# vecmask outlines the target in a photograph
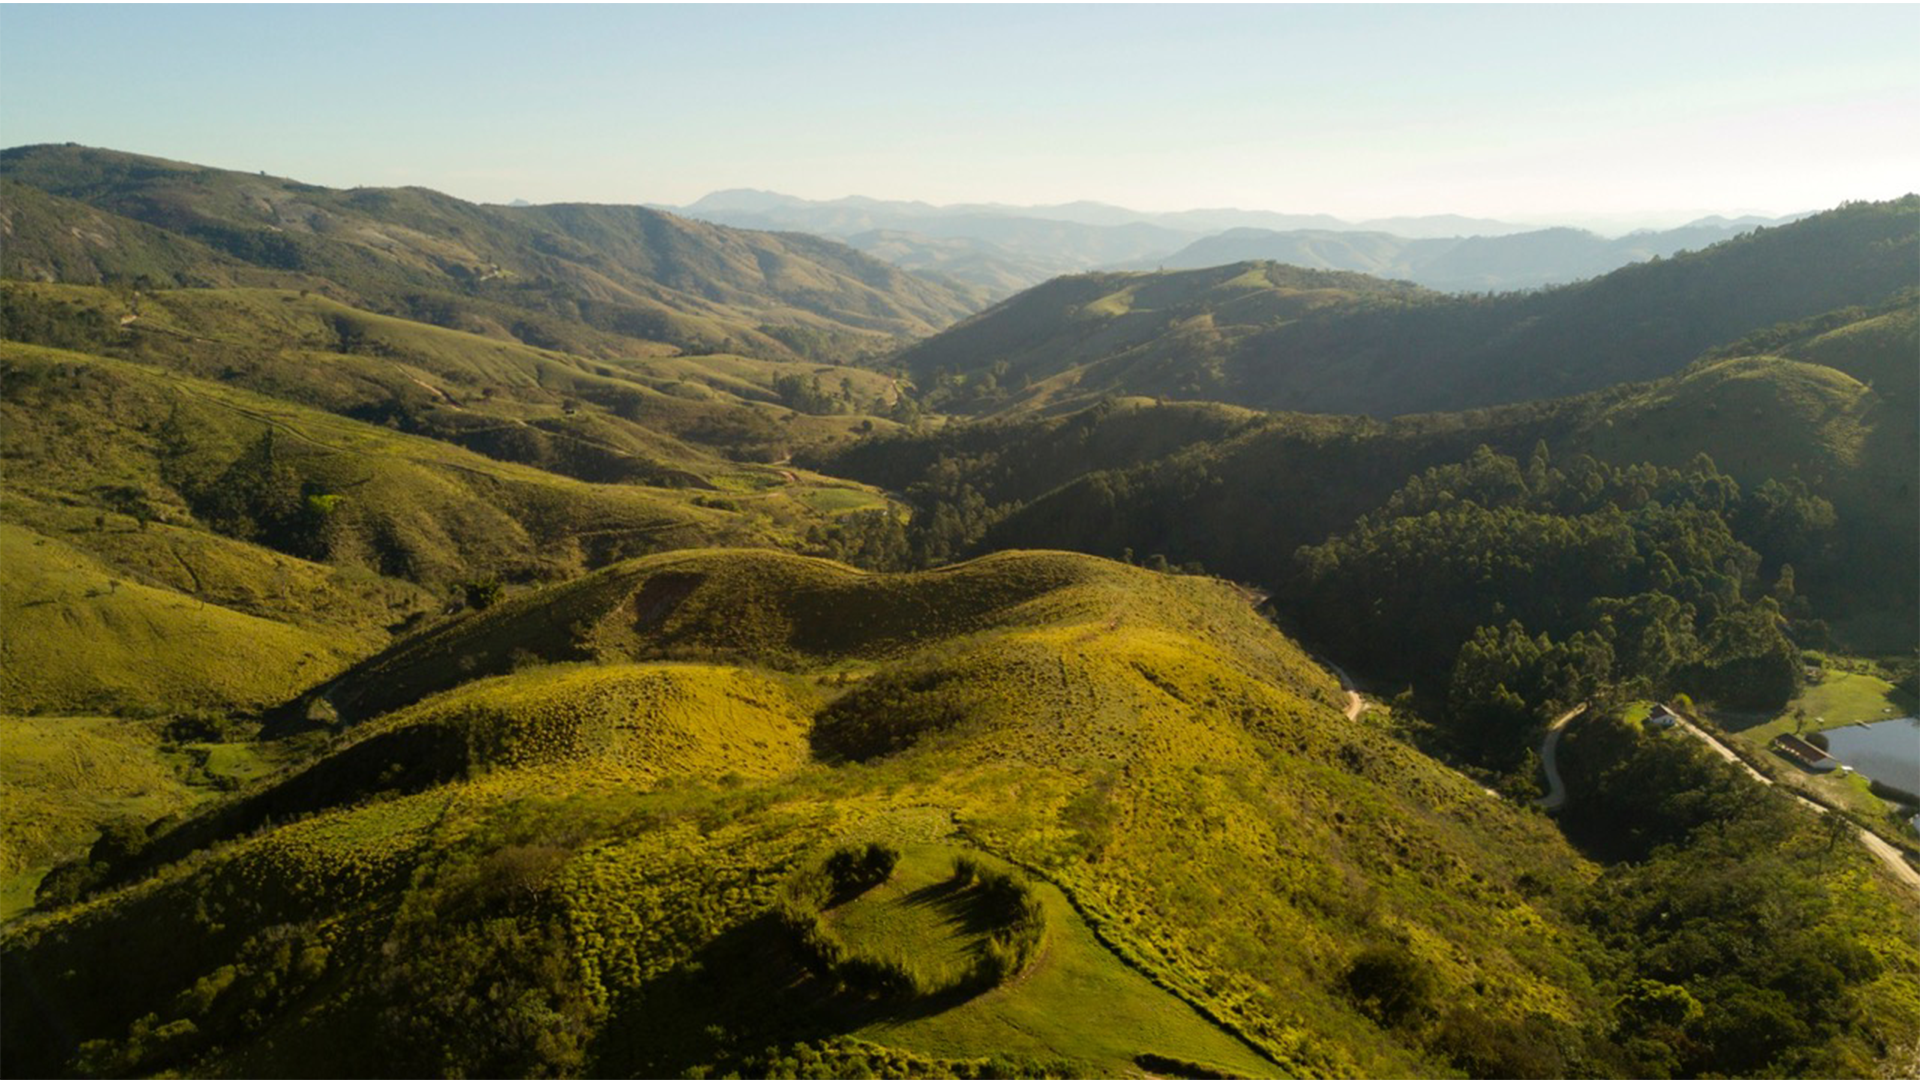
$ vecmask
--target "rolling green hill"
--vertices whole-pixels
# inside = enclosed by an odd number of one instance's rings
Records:
[[[696,506],[692,492],[623,485],[587,484],[214,383],[97,356],[0,343],[9,392],[3,405],[9,428],[7,487],[39,502],[90,504],[128,519],[198,524],[240,539],[263,541],[290,552],[437,586],[462,576],[491,573],[518,579],[551,577],[642,550],[757,535],[743,515]]]
[[[1198,270],[1164,273],[1093,273],[1059,278],[1019,294],[945,332],[906,349],[896,358],[931,394],[930,400],[954,411],[990,412],[1012,405],[1029,408],[1059,402],[1083,404],[1107,394],[1163,396],[1191,400],[1235,400],[1223,364],[1260,330],[1311,318],[1315,313],[1351,307],[1365,297],[1412,299],[1423,292],[1415,287],[1343,272],[1306,270],[1269,263],[1244,263]]]
[[[1,419],[7,431],[0,509],[6,514],[6,710],[51,712],[216,708],[254,711],[285,699],[385,644],[391,633],[437,615],[463,583],[501,581],[509,586],[561,578],[647,551],[721,543],[796,546],[807,527],[853,509],[888,505],[870,490],[778,469],[737,465],[693,455],[707,471],[676,488],[586,483],[214,382],[118,359],[0,342]]]
[[[276,271],[255,268],[187,237],[54,195],[8,177],[0,179],[0,235],[6,239],[5,276],[22,279],[96,284],[106,280],[132,282],[139,280],[201,285],[230,285],[240,281],[272,282],[283,275]]]
[[[317,760],[114,849],[96,845],[93,897],[15,922],[1,940],[8,1070],[230,1074],[414,1072],[687,1074],[701,1069],[773,1071],[781,1061],[892,1062],[913,1072],[1296,1075],[1633,1073],[1609,1038],[1622,989],[1655,969],[1601,944],[1588,930],[1583,897],[1608,877],[1547,825],[1337,708],[1338,687],[1226,586],[1067,554],[1010,553],[934,572],[892,577],[766,552],[658,555],[512,600],[395,648],[335,685],[370,711],[417,701],[348,728]],[[875,983],[850,957],[978,957],[1001,916],[975,891],[990,877],[1023,901],[1036,944],[1018,978],[921,994]],[[1886,959],[1835,984],[1846,1001],[1885,1000],[1917,958],[1859,852],[1786,865],[1855,919],[1886,917],[1872,945]],[[780,912],[796,887],[878,845],[881,875],[835,886],[822,915],[838,951],[823,953]],[[1831,1065],[1919,1021],[1904,1004],[1797,1046]],[[513,641],[528,651],[498,676],[485,659]],[[543,665],[563,649],[595,662]]]
[[[369,312],[302,291],[251,289],[181,289],[129,295],[101,288],[0,283],[0,331],[12,340],[80,350],[167,368],[467,447],[483,454],[591,481],[710,487],[714,474],[737,469],[736,461],[775,461],[801,449],[844,441],[861,430],[890,429],[893,422],[874,416],[896,406],[900,393],[889,377],[863,369],[727,356],[653,356],[600,361]]]
[[[448,1029],[421,1043],[392,1012],[399,1001],[437,1001],[458,949],[480,948],[475,972],[535,958],[496,950],[512,939],[548,957],[526,991],[568,1020],[551,1031],[594,1069],[679,1072],[701,1061],[844,1033],[889,1043],[920,1052],[965,1059],[1007,1051],[992,1034],[1019,1014],[1089,1007],[1067,967],[1126,982],[1113,954],[1145,975],[1119,999],[1165,1016],[1131,1040],[1054,1021],[1017,1048],[1102,1072],[1133,1067],[1130,1054],[1221,1061],[1236,1071],[1423,1071],[1424,1052],[1369,1024],[1342,995],[1336,973],[1368,926],[1390,931],[1493,1014],[1535,1009],[1570,1019],[1597,1000],[1584,972],[1549,959],[1552,942],[1575,932],[1511,884],[1557,845],[1552,833],[1408,750],[1339,716],[1334,685],[1221,585],[1170,579],[1079,556],[1010,554],[943,572],[891,579],[788,557],[722,552],[650,558],[490,610],[436,636],[441,648],[402,647],[381,661],[383,678],[417,667],[447,671],[404,680],[421,689],[485,672],[439,658],[489,639],[542,642],[588,610],[609,612],[585,637],[633,653],[703,647],[798,667],[793,677],[693,664],[536,667],[455,688],[352,730],[345,746],[247,799],[285,822],[98,901],[23,923],[6,938],[9,987],[117,936],[131,977],[108,990],[82,968],[39,986],[80,1025],[65,1046],[23,1041],[28,1008],[7,1009],[9,1068],[51,1064],[94,1037],[126,1067],[285,1072],[296,1053],[309,1069],[363,1072],[376,1060],[437,1069]],[[817,994],[817,977],[786,964],[760,915],[786,868],[843,838],[875,837],[993,852],[1050,878],[1070,902],[1048,901],[1054,943],[1035,976],[946,1013]],[[260,997],[272,924],[292,918],[294,949],[268,998]],[[693,573],[701,580],[662,616],[636,625],[634,606]],[[455,1047],[475,1069],[520,1071],[530,1059]],[[1469,910],[1501,943],[1452,944]],[[1418,872],[1403,878],[1380,843],[1425,852]],[[1330,904],[1327,880],[1366,891],[1363,907]],[[1471,898],[1447,884],[1471,869],[1489,883]],[[413,921],[445,906],[435,945]],[[1176,839],[1198,826],[1217,838],[1195,852]],[[502,1054],[546,1053],[506,1031]],[[414,762],[432,766],[433,784],[403,779]],[[246,895],[195,905],[245,879]],[[157,1007],[168,1012],[130,1036],[127,1026]],[[338,1039],[344,1024],[380,1033],[372,1039]],[[191,954],[179,944],[205,910]],[[1572,889],[1578,873],[1541,878]],[[621,1020],[672,1015],[662,1027]],[[873,754],[880,727],[893,753]]]
[[[919,528],[948,528],[955,552],[1038,545],[1198,564],[1239,579],[1273,584],[1290,574],[1295,550],[1339,533],[1427,468],[1464,461],[1482,444],[1524,462],[1542,442],[1562,465],[1584,454],[1618,468],[1646,462],[1679,470],[1704,452],[1749,495],[1799,484],[1831,505],[1834,521],[1816,541],[1753,533],[1770,575],[1789,562],[1814,609],[1860,647],[1894,653],[1911,645],[1920,545],[1910,513],[1916,475],[1915,316],[1910,293],[1874,308],[1843,310],[1763,331],[1712,352],[1673,377],[1564,399],[1464,413],[1415,415],[1384,422],[1351,417],[1252,414],[1209,405],[1121,400],[1060,419],[955,425],[938,432],[881,436],[814,461],[819,467],[904,492],[922,490],[950,503],[964,491],[983,508],[966,520],[936,518],[932,501],[917,507]]]
[[[257,709],[282,699],[287,689],[330,677],[378,641],[337,627],[296,624],[249,614],[125,577],[78,549],[11,524],[2,524],[0,540],[8,566],[0,598],[6,628],[0,632],[0,701],[8,712],[78,713],[131,707]]]
[[[0,271],[9,277],[91,282],[132,271],[131,285],[237,284],[235,265],[275,274],[274,285],[313,287],[354,305],[484,334],[577,351],[627,348],[627,338],[701,352],[743,351],[773,358],[836,358],[883,349],[895,339],[928,333],[975,308],[966,288],[902,272],[835,243],[804,236],[737,231],[636,207],[564,206],[521,208],[479,206],[423,189],[333,189],[105,150],[49,144],[0,152],[0,176],[57,198],[34,199],[10,220],[13,231]],[[75,231],[136,236],[152,255],[67,239]],[[213,260],[193,260],[199,250],[218,253]]]
[[[1874,305],[1911,286],[1920,232],[1920,196],[1887,202],[1851,204],[1780,227],[1766,228],[1693,252],[1628,267],[1580,284],[1528,293],[1456,298],[1361,277],[1247,262],[1208,270],[1066,278],[1021,294],[901,353],[899,359],[925,384],[941,379],[955,408],[980,413],[1086,403],[1111,394],[1223,401],[1256,408],[1393,416],[1564,396],[1675,373],[1705,349],[1771,325],[1851,305]]]

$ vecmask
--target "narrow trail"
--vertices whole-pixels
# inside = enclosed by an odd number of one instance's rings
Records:
[[[1548,811],[1560,809],[1566,802],[1566,789],[1557,768],[1557,750],[1562,733],[1570,722],[1585,711],[1588,706],[1584,703],[1569,710],[1553,720],[1542,743],[1540,753],[1543,769],[1549,785],[1548,793],[1533,804]]]

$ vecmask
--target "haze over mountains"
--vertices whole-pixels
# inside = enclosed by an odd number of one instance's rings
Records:
[[[1912,285],[1916,199],[1862,203],[1745,235],[1681,257],[1631,266],[1573,286],[1500,296],[1452,296],[1364,275],[1257,262],[1157,273],[1093,273],[1060,278],[1027,291],[901,352],[900,361],[923,383],[945,375],[952,396],[984,411],[1085,404],[1105,394],[1143,394],[1277,409],[1386,415],[1468,408],[1577,393],[1671,373],[1712,345],[1776,322],[1798,320],[1843,306],[1878,303]]]
[[[1920,582],[1920,196],[1847,204],[1786,224],[1702,223],[1683,254],[1598,270],[1655,249],[1563,230],[1452,240],[1289,220],[1139,215],[1105,206],[942,210],[847,199],[826,208],[755,194],[716,200],[778,232],[617,205],[483,206],[415,187],[342,189],[70,144],[0,151],[0,1072],[10,1075],[1609,1077],[1905,1075],[1920,1057],[1920,840],[1905,823],[1920,795],[1785,765],[1761,733],[1874,719],[1913,703]],[[1456,296],[1390,273],[1539,274],[1577,258],[1589,280],[1522,293]],[[1691,713],[1694,733],[1643,724],[1654,699]],[[771,219],[822,213],[847,243]],[[1112,263],[1177,257],[1225,264],[1129,271]]]
[[[734,190],[713,193],[683,207],[661,207],[689,217],[745,228],[806,232],[833,237],[903,268],[936,272],[985,288],[997,299],[1057,275],[1093,269],[1199,268],[1260,258],[1318,269],[1350,270],[1409,281],[1445,291],[1504,291],[1577,281],[1632,263],[1705,246],[1763,225],[1782,224],[1804,214],[1775,219],[1707,217],[1672,230],[1641,230],[1611,239],[1581,229],[1537,227],[1454,215],[1383,218],[1350,223],[1328,215],[1224,209],[1150,213],[1090,202],[1028,207],[986,204],[944,206],[856,197],[812,201],[765,191]]]

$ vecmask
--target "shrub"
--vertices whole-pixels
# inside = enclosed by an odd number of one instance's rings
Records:
[[[1361,1010],[1383,1025],[1396,1026],[1417,1018],[1430,1010],[1434,991],[1434,981],[1431,972],[1403,946],[1382,944],[1370,947],[1359,954],[1349,967],[1344,980],[1348,993]]]
[[[1003,983],[1023,972],[1038,955],[1045,930],[1044,907],[1030,882],[1016,872],[1003,872],[985,866],[969,855],[955,858],[953,881],[955,888],[977,888],[984,918],[995,926],[967,981],[982,989]]]

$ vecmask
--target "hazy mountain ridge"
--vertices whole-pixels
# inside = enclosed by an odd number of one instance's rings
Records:
[[[1340,229],[1397,228],[1414,235],[1454,235],[1464,230],[1496,234],[1519,229],[1506,223],[1447,215],[1350,224],[1327,215],[1299,215],[1227,209],[1154,213],[1090,202],[1027,207],[992,204],[933,205],[928,203],[852,197],[833,200],[809,200],[768,192],[741,189],[713,193],[673,212],[739,227],[789,229],[831,236],[902,266],[944,274],[986,288],[994,300],[1062,274],[1112,267],[1152,264],[1209,233],[1232,228]]]
[[[796,346],[821,356],[880,349],[893,339],[922,335],[978,307],[966,289],[914,276],[828,241],[729,229],[636,207],[486,207],[420,189],[334,189],[85,147],[18,147],[0,154],[0,175],[87,207],[168,231],[221,254],[207,274],[155,262],[148,277],[160,285],[221,279],[220,268],[234,262],[282,275],[272,284],[317,284],[345,301],[470,330],[551,344],[570,322],[691,351],[744,351],[777,358],[796,356]],[[53,253],[70,248],[53,222],[49,236],[15,235],[6,255],[8,276],[88,280],[82,267],[63,268]]]
[[[936,205],[920,201],[897,201],[854,196],[830,200],[812,200],[765,191],[737,189],[712,193],[678,209],[696,217],[705,214],[752,213],[775,215],[792,220],[840,221],[836,215],[859,214],[902,221],[978,217],[1017,217],[1104,227],[1145,224],[1188,233],[1214,232],[1237,227],[1280,229],[1322,228],[1396,232],[1408,236],[1494,235],[1523,231],[1530,227],[1501,221],[1448,214],[1392,217],[1351,222],[1326,214],[1295,214],[1272,211],[1213,208],[1162,212],[1142,211],[1091,201],[1048,205],[1022,206],[996,203]]]
[[[1084,404],[1107,394],[1142,394],[1276,409],[1381,415],[1454,410],[1565,395],[1673,373],[1708,348],[1758,329],[1853,304],[1876,304],[1910,285],[1920,248],[1920,195],[1889,202],[1855,203],[1777,228],[1760,229],[1674,258],[1633,265],[1582,283],[1528,293],[1461,298],[1348,274],[1341,293],[1322,293],[1313,306],[1281,302],[1305,272],[1261,263],[1152,274],[1092,274],[1049,282],[904,350],[898,358],[922,381],[945,377],[953,407],[974,412]]]
[[[1759,228],[1788,223],[1792,219],[1701,222],[1670,230],[1636,232],[1610,239],[1582,229],[1558,228],[1500,235],[1413,239],[1381,231],[1277,231],[1239,228],[1199,240],[1176,252],[1135,265],[1132,269],[1188,269],[1260,259],[1318,269],[1348,270],[1408,281],[1446,292],[1499,292],[1569,283],[1601,275],[1630,264],[1699,249]]]
[[[1757,226],[1783,224],[1796,219],[1749,216],[1734,220],[1711,216],[1671,230],[1644,230],[1610,239],[1576,229],[1531,226],[1449,214],[1344,221],[1329,215],[1224,209],[1142,212],[1090,202],[1024,207],[995,204],[936,205],[855,197],[811,201],[771,192],[742,189],[712,193],[684,207],[662,207],[688,216],[740,227],[789,229],[831,236],[905,268],[940,273],[986,288],[994,300],[1061,274],[1100,269],[1182,269],[1264,259],[1318,269],[1352,270],[1408,280],[1446,291],[1502,290],[1563,283],[1601,274],[1635,261],[1705,245]]]

